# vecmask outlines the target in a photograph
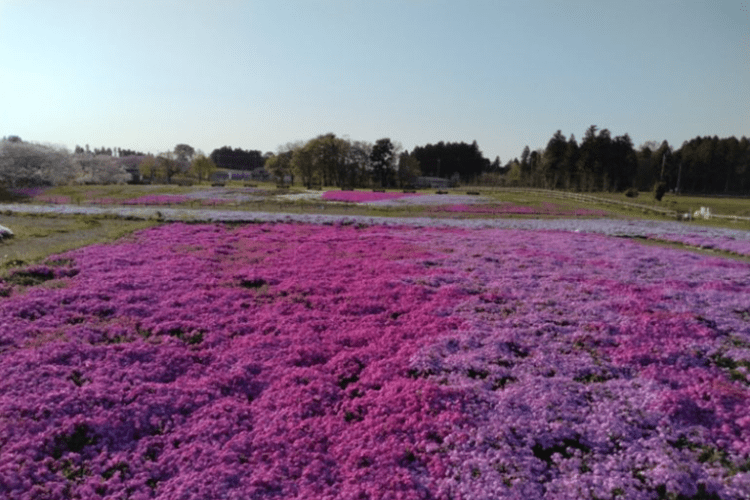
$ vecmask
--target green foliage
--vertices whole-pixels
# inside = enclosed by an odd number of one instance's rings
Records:
[[[508,173],[506,175],[506,180],[508,185],[513,187],[520,186],[523,178],[522,173],[522,164],[515,160],[510,166]]]
[[[225,169],[251,171],[263,167],[265,161],[262,152],[258,150],[244,150],[240,148],[232,148],[227,146],[213,150],[209,156],[219,169]]]
[[[457,174],[463,182],[469,182],[474,180],[482,173],[490,170],[491,166],[489,159],[485,158],[475,141],[470,144],[462,142],[458,143],[446,143],[442,142],[435,144],[429,144],[423,147],[416,147],[412,153],[420,162],[423,175],[450,178]]]
[[[376,141],[370,156],[370,161],[373,168],[373,173],[374,181],[384,188],[389,186],[393,177],[394,169],[394,157],[395,147],[389,138],[383,138]]]
[[[274,171],[278,177],[285,173],[290,171],[299,175],[308,189],[315,185],[336,185],[340,187],[352,186],[357,182],[358,164],[350,155],[352,146],[350,142],[329,133],[312,139],[302,146],[298,145],[288,152],[273,156],[268,159],[266,165],[268,169]],[[287,158],[291,159],[287,165]]]
[[[167,152],[157,156],[157,165],[159,174],[166,179],[167,183],[171,183],[172,177],[179,172],[179,164],[172,152]]]
[[[196,176],[199,182],[210,177],[212,173],[216,171],[216,165],[210,158],[203,155],[202,153],[193,158],[190,168],[192,174]]]
[[[654,197],[657,201],[661,201],[664,195],[666,194],[667,190],[667,184],[664,182],[657,182],[654,188]]]
[[[143,179],[147,179],[151,182],[155,181],[158,171],[158,167],[157,162],[155,157],[149,155],[142,160],[138,165],[138,169]]]
[[[294,148],[290,147],[285,151],[277,153],[279,154],[269,156],[265,161],[265,169],[274,177],[276,182],[280,184],[284,183],[287,176],[291,178],[293,184],[294,171],[292,161],[294,153]]]
[[[301,178],[303,183],[309,188],[311,188],[313,181],[319,178],[314,156],[314,152],[311,143],[307,143],[307,144],[294,150],[292,157],[291,165],[293,169]]]
[[[417,177],[421,176],[421,167],[418,159],[407,152],[403,152],[399,157],[398,170],[398,179],[400,187],[412,186],[416,184]]]
[[[189,145],[185,144],[177,144],[174,149],[174,154],[178,162],[185,164],[189,164],[193,158],[195,154],[195,149]]]

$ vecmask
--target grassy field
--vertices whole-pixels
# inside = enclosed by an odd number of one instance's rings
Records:
[[[0,225],[12,228],[16,237],[0,242],[0,277],[6,274],[9,269],[38,261],[49,255],[96,243],[110,242],[121,238],[137,230],[155,225],[158,221],[124,220],[126,219],[84,216],[45,216],[0,214]]]
[[[613,200],[647,205],[669,209],[682,213],[692,213],[703,207],[710,207],[712,212],[721,215],[732,215],[742,217],[750,217],[750,198],[733,198],[727,197],[683,195],[667,193],[661,201],[656,201],[651,192],[645,192],[634,198],[628,198],[622,193],[595,193],[596,196]]]

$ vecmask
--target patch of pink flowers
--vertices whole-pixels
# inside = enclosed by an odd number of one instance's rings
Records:
[[[173,224],[146,230],[117,244],[89,246],[12,275],[0,300],[0,489],[9,499],[118,498],[278,498],[407,499],[544,498],[553,499],[748,498],[750,478],[750,264],[653,247],[603,236],[549,231],[483,230],[271,224],[238,226]]]
[[[34,201],[45,203],[54,204],[67,204],[71,203],[71,197],[67,196],[40,195],[33,196]]]
[[[135,198],[121,201],[122,204],[127,205],[175,205],[185,203],[191,201],[189,197],[181,195],[153,194],[151,195],[145,195]]]
[[[510,203],[506,203],[487,205],[466,205],[462,204],[437,207],[432,210],[435,212],[445,212],[470,214],[513,215],[540,215],[563,216],[605,216],[610,215],[606,212],[601,210],[581,209],[565,209],[556,204],[547,202],[543,202],[540,207],[517,205]]]
[[[33,198],[38,196],[45,192],[49,188],[45,187],[26,187],[24,188],[9,188],[8,191],[12,194],[19,196],[30,198]]]
[[[420,195],[416,193],[376,192],[360,191],[327,191],[322,195],[322,199],[328,201],[336,201],[358,203],[372,202],[376,201],[400,199],[401,198]]]

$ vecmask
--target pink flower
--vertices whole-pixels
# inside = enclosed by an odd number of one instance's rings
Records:
[[[420,194],[414,193],[377,192],[353,191],[327,191],[322,196],[322,200],[333,201],[339,201],[346,202],[361,203],[385,200],[389,200],[412,196],[417,196]]]

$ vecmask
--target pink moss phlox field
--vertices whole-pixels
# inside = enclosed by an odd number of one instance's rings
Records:
[[[508,202],[504,202],[499,204],[485,205],[468,205],[460,204],[443,206],[434,208],[433,211],[438,212],[463,213],[470,214],[486,214],[501,215],[505,214],[524,215],[585,216],[605,216],[610,215],[606,212],[601,210],[581,209],[565,209],[556,204],[547,202],[543,202],[540,207],[517,205]]]
[[[358,203],[398,199],[411,196],[420,196],[416,193],[375,192],[354,191],[327,191],[322,195],[322,199],[328,201],[336,201]]]
[[[125,205],[172,205],[185,203],[191,200],[188,196],[181,195],[153,194],[151,195],[144,195],[136,198],[124,200],[121,203]]]
[[[8,279],[0,306],[0,488],[10,499],[62,498],[268,498],[423,499],[526,498],[571,499],[748,498],[750,477],[750,264],[593,235],[550,231],[484,230],[272,224],[240,226],[174,224],[146,230],[117,244],[91,246],[56,257]]]

